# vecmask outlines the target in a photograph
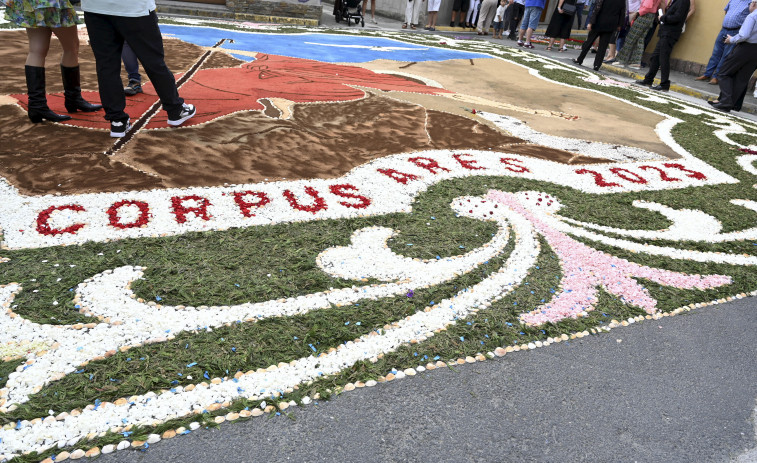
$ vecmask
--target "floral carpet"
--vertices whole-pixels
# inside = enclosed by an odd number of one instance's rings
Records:
[[[757,123],[624,83],[541,56],[478,41],[384,32],[354,34],[246,23],[173,20],[162,23],[167,62],[176,75],[182,98],[196,105],[199,113],[180,128],[169,128],[151,84],[126,104],[134,126],[123,139],[112,139],[101,113],[75,113],[72,120],[60,124],[27,122],[23,73],[25,33],[0,29],[0,53],[10,65],[0,69],[0,305],[0,461],[59,461],[148,446],[198,429],[263,415],[282,415],[330,396],[435,370],[507,356],[750,295],[757,291]],[[85,98],[98,101],[93,60],[82,29],[82,78]],[[48,68],[49,107],[64,113],[61,86]]]

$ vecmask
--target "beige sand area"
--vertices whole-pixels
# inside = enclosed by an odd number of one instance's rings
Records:
[[[578,121],[504,109],[500,107],[468,104],[448,98],[408,93],[392,92],[388,94],[394,98],[423,105],[427,107],[483,121],[464,109],[469,108],[515,117],[524,121],[533,129],[551,135],[638,147],[673,159],[681,157],[661,140],[655,132],[655,127],[665,117],[602,94],[559,84],[531,75],[527,68],[499,59],[488,59],[458,60],[419,62],[412,63],[387,60],[379,60],[349,65],[359,66],[376,71],[418,76],[436,81],[448,90],[490,101],[495,101],[528,109],[553,111],[579,116]]]

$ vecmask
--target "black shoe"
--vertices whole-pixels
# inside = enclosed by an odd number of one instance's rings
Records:
[[[111,121],[110,136],[116,138],[123,137],[126,133],[131,127],[129,118],[123,119],[125,120]]]
[[[598,72],[599,71],[601,66],[596,66],[592,68],[595,69],[593,70]]]
[[[708,100],[707,103],[713,106],[720,103],[718,100]]]
[[[714,108],[722,112],[728,113],[730,112],[732,108],[725,105],[721,103],[714,103],[716,104],[712,104],[713,108]]]
[[[58,114],[52,111],[47,105],[46,94],[45,68],[26,65],[25,68],[25,74],[27,87],[28,101],[28,116],[32,123],[39,123],[45,120],[56,122],[60,122],[71,119],[71,116]]]
[[[651,90],[666,92],[670,91],[669,90],[669,88],[661,85],[656,85],[651,87]]]
[[[454,21],[450,23],[450,27],[453,27],[454,29],[455,25]]]
[[[89,103],[82,97],[80,79],[80,70],[79,66],[71,67],[67,67],[60,65],[64,89],[65,103],[65,108],[69,113],[73,113],[77,111],[88,112],[93,112],[102,109],[102,105]]]
[[[640,80],[636,80],[632,83],[639,85],[652,87],[653,82],[647,81],[646,79],[642,79]]]
[[[590,51],[591,53],[596,54],[598,52],[597,49],[591,48]]]
[[[133,96],[139,93],[143,93],[142,87],[140,82],[135,80],[130,80],[128,84],[124,89],[124,94],[127,96]]]
[[[582,66],[582,62],[578,61],[578,59],[574,58],[573,57],[571,61],[578,66]]]
[[[171,118],[169,115],[168,124],[172,126],[179,126],[192,117],[196,114],[196,109],[194,105],[184,103],[181,113],[175,118]]]

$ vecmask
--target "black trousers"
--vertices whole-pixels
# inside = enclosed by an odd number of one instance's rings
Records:
[[[592,28],[589,32],[587,38],[584,42],[580,53],[577,59],[578,63],[583,63],[584,60],[595,40],[599,38],[598,48],[595,56],[593,68],[597,71],[601,66],[603,62],[605,54],[611,39],[615,31],[597,31]]]
[[[507,8],[506,17],[504,21],[505,27],[510,31],[509,38],[515,38],[518,28],[518,24],[522,18],[524,13],[525,8],[523,4],[514,3]]]
[[[644,80],[648,82],[653,82],[658,70],[660,71],[660,86],[669,89],[670,85],[669,75],[670,73],[670,58],[673,49],[679,38],[676,36],[662,35],[659,39],[649,61],[649,69]]]
[[[84,17],[90,39],[90,43],[96,62],[100,99],[105,111],[105,120],[124,120],[130,116],[124,111],[126,104],[121,77],[121,57],[124,41],[128,43],[141,63],[170,119],[177,119],[182,109],[183,100],[179,96],[174,76],[165,63],[163,43],[156,14],[153,10],[149,15],[138,17],[124,17],[84,12]]]
[[[721,104],[729,109],[735,109],[740,110],[746,93],[749,82],[751,76],[757,68],[757,43],[747,43],[743,42],[737,44],[724,61],[718,73],[718,78],[720,90],[719,100]]]

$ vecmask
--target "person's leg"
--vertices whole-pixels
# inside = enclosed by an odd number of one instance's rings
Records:
[[[78,66],[79,42],[77,26],[72,26],[68,27],[53,28],[52,31],[55,34],[59,41],[63,50],[60,63],[62,66],[69,67],[74,67]]]
[[[599,34],[599,43],[597,53],[594,58],[594,70],[599,70],[603,62],[605,54],[608,48],[608,46],[612,38],[613,34],[612,32],[603,32]]]
[[[129,80],[129,82],[134,82],[141,83],[141,76],[139,73],[139,63],[137,57],[132,50],[129,45],[125,41],[123,48],[121,57]]]
[[[725,29],[721,28],[715,40],[712,53],[702,77],[710,78],[715,77],[716,70],[721,64],[726,44],[724,42],[727,32]]]
[[[664,37],[660,37],[660,42],[662,42],[660,53],[660,77],[661,81],[660,86],[663,88],[668,89],[670,86],[669,73],[670,75],[670,59],[674,46],[678,39],[676,38]]]
[[[518,28],[519,23],[523,16],[524,6],[520,4],[513,4],[515,8],[511,19],[509,39],[515,40],[516,36],[516,32]]]
[[[419,23],[419,19],[421,8],[422,3],[417,1],[418,0],[415,0],[409,3],[413,4],[412,5],[412,14],[410,26],[413,30]]]
[[[522,44],[525,35],[528,28],[528,24],[529,18],[534,7],[529,7],[524,9],[523,19],[522,19],[519,32],[518,39],[519,44]]]
[[[583,3],[579,4],[576,4],[576,11],[575,16],[577,19],[577,29],[581,31],[582,21],[582,16],[584,5]]]
[[[50,28],[41,27],[39,28],[28,28],[26,29],[28,41],[28,52],[25,64],[28,66],[40,67],[45,68],[45,59],[49,49],[52,32]]]
[[[736,109],[740,110],[743,102],[751,76],[757,67],[757,44],[741,43],[733,49],[730,55],[725,61],[718,74],[718,84],[721,90],[720,103],[720,109]]]
[[[98,81],[98,88],[101,102],[105,110],[105,119],[111,121],[125,121],[130,117],[125,111],[126,103],[121,80],[121,54],[123,46],[123,37],[111,22],[116,17],[85,12],[84,17],[90,39],[90,44],[95,58]]]
[[[437,23],[438,14],[438,10],[431,13],[431,27],[435,29],[435,27]]]
[[[162,103],[164,109],[168,114],[170,119],[175,119],[181,111],[184,101],[179,96],[174,75],[167,66],[164,59],[164,51],[162,38],[158,24],[157,14],[153,11],[149,15],[138,17],[118,17],[115,23],[119,33],[127,41],[142,65]]]
[[[649,68],[643,80],[645,84],[651,85],[660,67],[660,62],[661,44],[662,38],[660,38],[660,41],[658,41],[649,61]]]
[[[587,54],[588,54],[592,44],[599,34],[593,29],[588,32],[587,38],[584,42],[578,57],[573,61],[578,64],[582,64]]]
[[[534,7],[535,10],[531,17],[529,22],[529,26],[526,32],[526,42],[525,40],[526,45],[531,45],[531,38],[535,29],[538,27],[538,23],[542,12],[542,8]]]
[[[53,30],[60,43],[63,50],[60,67],[64,89],[65,105],[68,112],[75,112],[78,110],[85,112],[92,112],[101,109],[102,105],[91,104],[82,97],[81,90],[81,77],[78,62],[79,44],[78,31],[76,26],[55,28]]]
[[[70,119],[70,116],[58,114],[50,110],[47,104],[46,91],[45,59],[50,46],[51,29],[44,27],[26,29],[28,40],[28,53],[25,68],[25,72],[28,100],[28,117],[34,123],[38,123],[44,120],[59,122]]]
[[[712,75],[713,78],[717,79],[719,71],[723,63],[728,56],[732,51],[735,45],[733,44],[723,44],[725,45],[723,49],[722,55]]]

